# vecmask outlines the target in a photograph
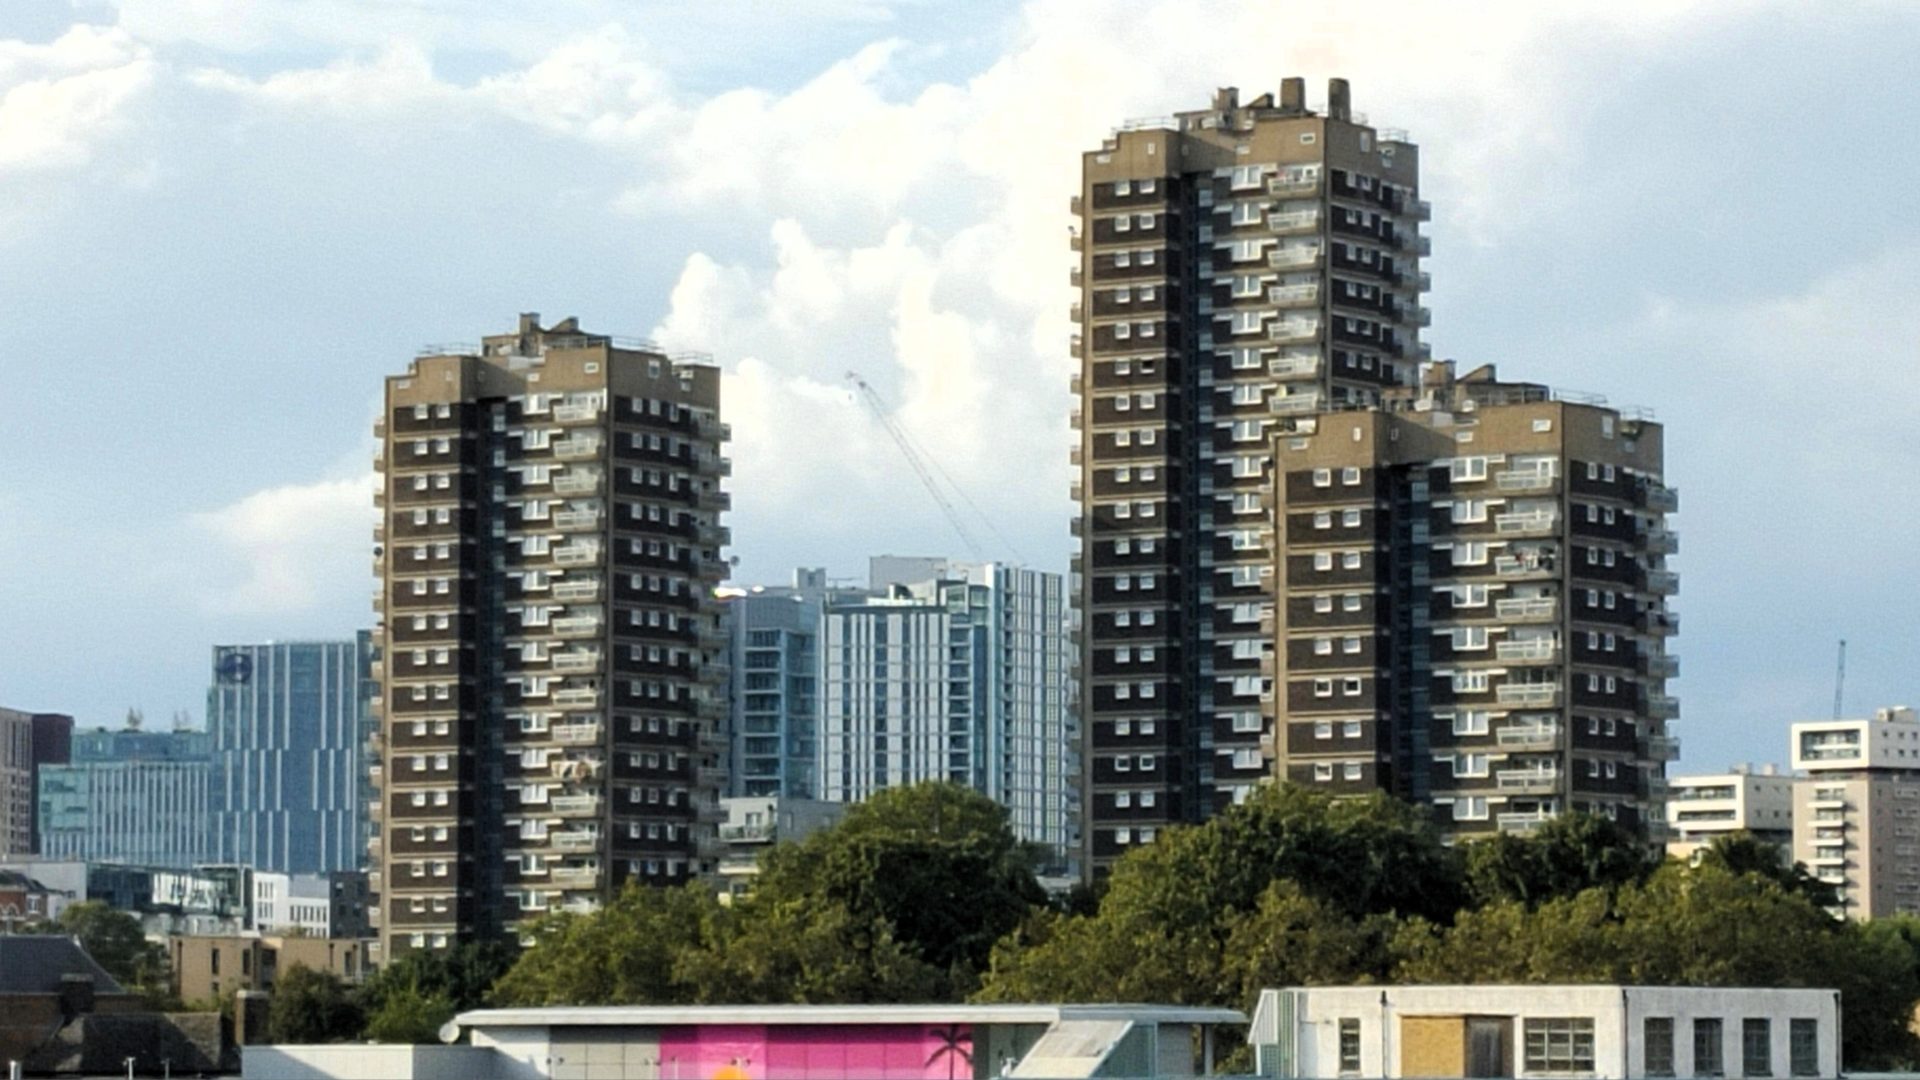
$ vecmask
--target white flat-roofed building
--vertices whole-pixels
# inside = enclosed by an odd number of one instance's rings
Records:
[[[1261,1076],[1286,1078],[1577,1077],[1592,1080],[1663,1077],[1836,1077],[1840,1075],[1839,994],[1833,990],[1593,986],[1371,986],[1270,989],[1262,992],[1249,1033]]]
[[[1767,765],[1756,771],[1750,766],[1736,767],[1727,773],[1671,777],[1666,811],[1669,828],[1666,850],[1671,857],[1689,859],[1720,836],[1743,832],[1780,847],[1784,858],[1790,857],[1793,840],[1793,806],[1796,777],[1781,774],[1775,766]]]

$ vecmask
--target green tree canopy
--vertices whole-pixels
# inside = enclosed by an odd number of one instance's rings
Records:
[[[512,966],[518,950],[506,942],[469,942],[444,951],[416,951],[403,954],[372,975],[359,989],[359,1001],[367,1017],[366,1037],[378,1042],[429,1043],[437,1041],[439,1028],[459,1012],[485,1005],[492,987]]]
[[[139,920],[100,901],[85,901],[67,905],[56,920],[33,927],[34,931],[74,937],[101,968],[130,992],[151,996],[164,996],[168,993],[169,965],[164,947],[147,939]]]
[[[1659,863],[1642,836],[1609,818],[1585,813],[1557,816],[1531,835],[1502,834],[1465,844],[1468,891],[1472,899],[1482,905],[1510,901],[1533,905],[1555,898],[1571,896],[1591,887],[1616,888],[1645,879]]]
[[[347,985],[337,975],[295,964],[278,973],[272,990],[268,1012],[268,1036],[275,1043],[309,1044],[345,1041],[357,1038],[364,1027],[364,1014]]]
[[[492,989],[498,1004],[527,1006],[554,1005],[683,1004],[693,1001],[693,990],[678,979],[675,972],[683,952],[704,947],[704,924],[719,906],[710,889],[698,883],[674,890],[629,884],[603,909],[589,914],[553,913],[532,924],[526,932],[534,942]]]

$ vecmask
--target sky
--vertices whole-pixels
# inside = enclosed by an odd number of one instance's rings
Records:
[[[510,330],[522,311],[716,356],[732,432],[736,581],[774,584],[798,564],[856,577],[869,553],[966,553],[845,375],[856,370],[1004,536],[983,553],[1063,572],[1069,551],[1067,206],[1081,154],[1124,119],[1202,107],[1216,85],[1271,92],[1285,75],[1352,80],[1355,108],[1420,143],[1430,223],[1434,355],[1653,409],[1667,426],[1668,479],[1681,490],[1682,769],[1785,760],[1787,723],[1831,714],[1836,640],[1848,639],[1846,713],[1919,699],[1915,556],[1920,400],[1920,97],[1906,72],[1920,48],[1920,8],[1907,4],[1608,2],[1436,4],[1050,0],[945,5],[913,0],[490,0],[5,0],[0,18],[0,703],[115,724],[130,706],[200,718],[214,643],[343,636],[371,623],[371,430],[382,382],[424,346]]]

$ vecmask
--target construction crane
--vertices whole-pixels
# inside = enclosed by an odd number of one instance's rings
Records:
[[[1843,708],[1843,699],[1846,659],[1846,639],[1840,639],[1838,645],[1833,710],[1833,719],[1837,720],[1842,718]]]
[[[889,435],[972,556],[977,559],[983,557],[983,548],[966,520],[942,487],[940,480],[962,501],[1016,560],[1020,559],[1019,553],[991,521],[939,465],[892,416],[884,400],[857,371],[848,371],[845,378]]]

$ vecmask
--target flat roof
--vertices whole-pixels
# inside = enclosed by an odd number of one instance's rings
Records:
[[[484,1009],[459,1013],[452,1022],[459,1027],[658,1026],[718,1024],[781,1025],[939,1024],[1050,1024],[1065,1020],[1099,1020],[1199,1024],[1246,1024],[1246,1014],[1232,1009],[1139,1004],[908,1004],[904,1005],[754,1005],[547,1007]]]

